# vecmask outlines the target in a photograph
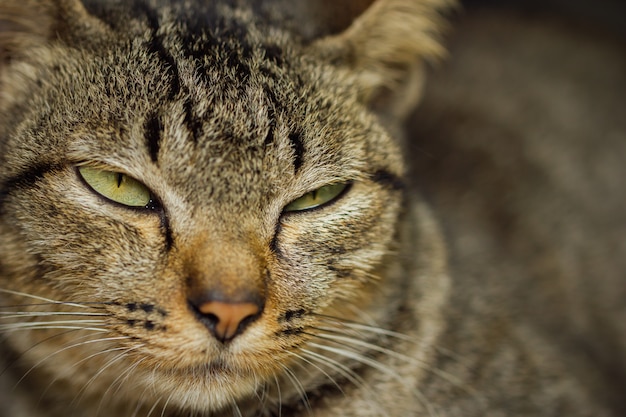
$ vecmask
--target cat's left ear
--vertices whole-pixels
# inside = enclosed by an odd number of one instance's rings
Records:
[[[436,61],[445,56],[445,50],[440,41],[440,36],[446,25],[445,20],[441,14],[455,4],[455,0],[375,0],[349,23],[348,27],[338,33],[313,41],[312,50],[327,61],[348,69],[357,76],[357,84],[363,101],[376,111],[386,117],[401,119],[416,105],[421,95],[421,89],[424,77],[424,62]]]

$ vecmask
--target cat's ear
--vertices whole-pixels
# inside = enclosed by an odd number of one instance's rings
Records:
[[[80,0],[0,0],[0,106],[10,102],[12,98],[20,97],[27,86],[20,77],[25,76],[32,77],[30,64],[37,60],[46,59],[45,47],[57,42],[71,42],[72,34],[77,32],[92,33],[99,23],[88,14]]]
[[[337,14],[338,18],[333,19],[330,31],[336,33],[321,37],[313,42],[311,46],[316,53],[335,65],[347,68],[355,74],[357,78],[362,100],[378,112],[396,119],[401,118],[416,105],[421,93],[421,88],[424,76],[424,63],[437,61],[445,56],[445,50],[440,42],[441,34],[446,25],[442,14],[455,4],[454,0],[352,0],[354,5],[351,10],[359,13],[352,19],[344,13]],[[343,23],[348,25],[345,29],[337,31],[337,26]]]
[[[52,34],[55,26],[54,17],[53,3],[33,0],[3,0],[0,4],[0,66],[4,67],[10,60],[26,55],[31,48],[46,41]]]
[[[28,59],[33,49],[64,37],[64,35],[80,26],[88,25],[92,19],[85,10],[80,0],[0,0],[0,71],[12,62]]]

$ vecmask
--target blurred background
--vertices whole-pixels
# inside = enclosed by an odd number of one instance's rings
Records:
[[[600,28],[616,37],[626,38],[626,1],[622,0],[464,0],[462,2],[468,11],[483,7],[514,10],[530,15],[535,14],[551,15],[570,20],[574,23],[583,26]]]
[[[408,121],[410,178],[435,211],[449,243],[449,254],[453,278],[453,304],[459,311],[459,321],[477,318],[478,324],[507,310],[515,323],[529,323],[557,345],[570,366],[621,415],[626,415],[626,268],[626,0],[464,0],[462,10],[455,14],[446,41],[450,54],[445,61],[431,66],[421,105]],[[476,308],[472,300],[481,300],[482,310],[466,314]]]

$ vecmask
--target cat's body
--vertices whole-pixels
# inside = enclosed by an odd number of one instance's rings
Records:
[[[418,60],[441,55],[436,35],[445,1],[378,1],[365,10],[365,2],[354,2],[354,12],[364,12],[358,20],[333,11],[329,4],[233,2],[95,2],[31,0],[0,5],[0,42],[3,61],[0,71],[0,184],[0,286],[3,372],[0,377],[0,415],[15,417],[74,416],[360,416],[611,415],[612,394],[605,392],[603,373],[574,369],[578,348],[566,351],[504,309],[501,315],[488,308],[490,297],[471,290],[475,301],[462,300],[463,273],[478,280],[484,263],[449,276],[443,235],[431,212],[407,187],[398,126],[419,95],[422,73]],[[496,285],[484,292],[504,297]]]

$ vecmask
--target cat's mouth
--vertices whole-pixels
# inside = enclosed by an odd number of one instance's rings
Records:
[[[220,360],[216,360],[208,363],[203,367],[201,367],[200,371],[204,372],[208,377],[221,376],[234,376],[241,373],[239,371],[235,371],[226,361]]]
[[[168,397],[169,405],[185,408],[190,406],[201,413],[223,409],[237,401],[253,396],[259,389],[263,389],[263,379],[252,370],[244,366],[218,359],[194,366],[185,366],[181,367],[173,366],[169,368],[159,367],[148,369],[141,381],[149,390],[154,392],[155,398]],[[188,398],[194,398],[193,405],[188,402]],[[153,383],[159,381],[158,385]]]
[[[256,376],[254,370],[241,364],[236,364],[220,358],[208,361],[204,363],[193,366],[180,367],[170,368],[167,372],[184,378],[205,379],[215,381],[234,381],[248,378]]]

